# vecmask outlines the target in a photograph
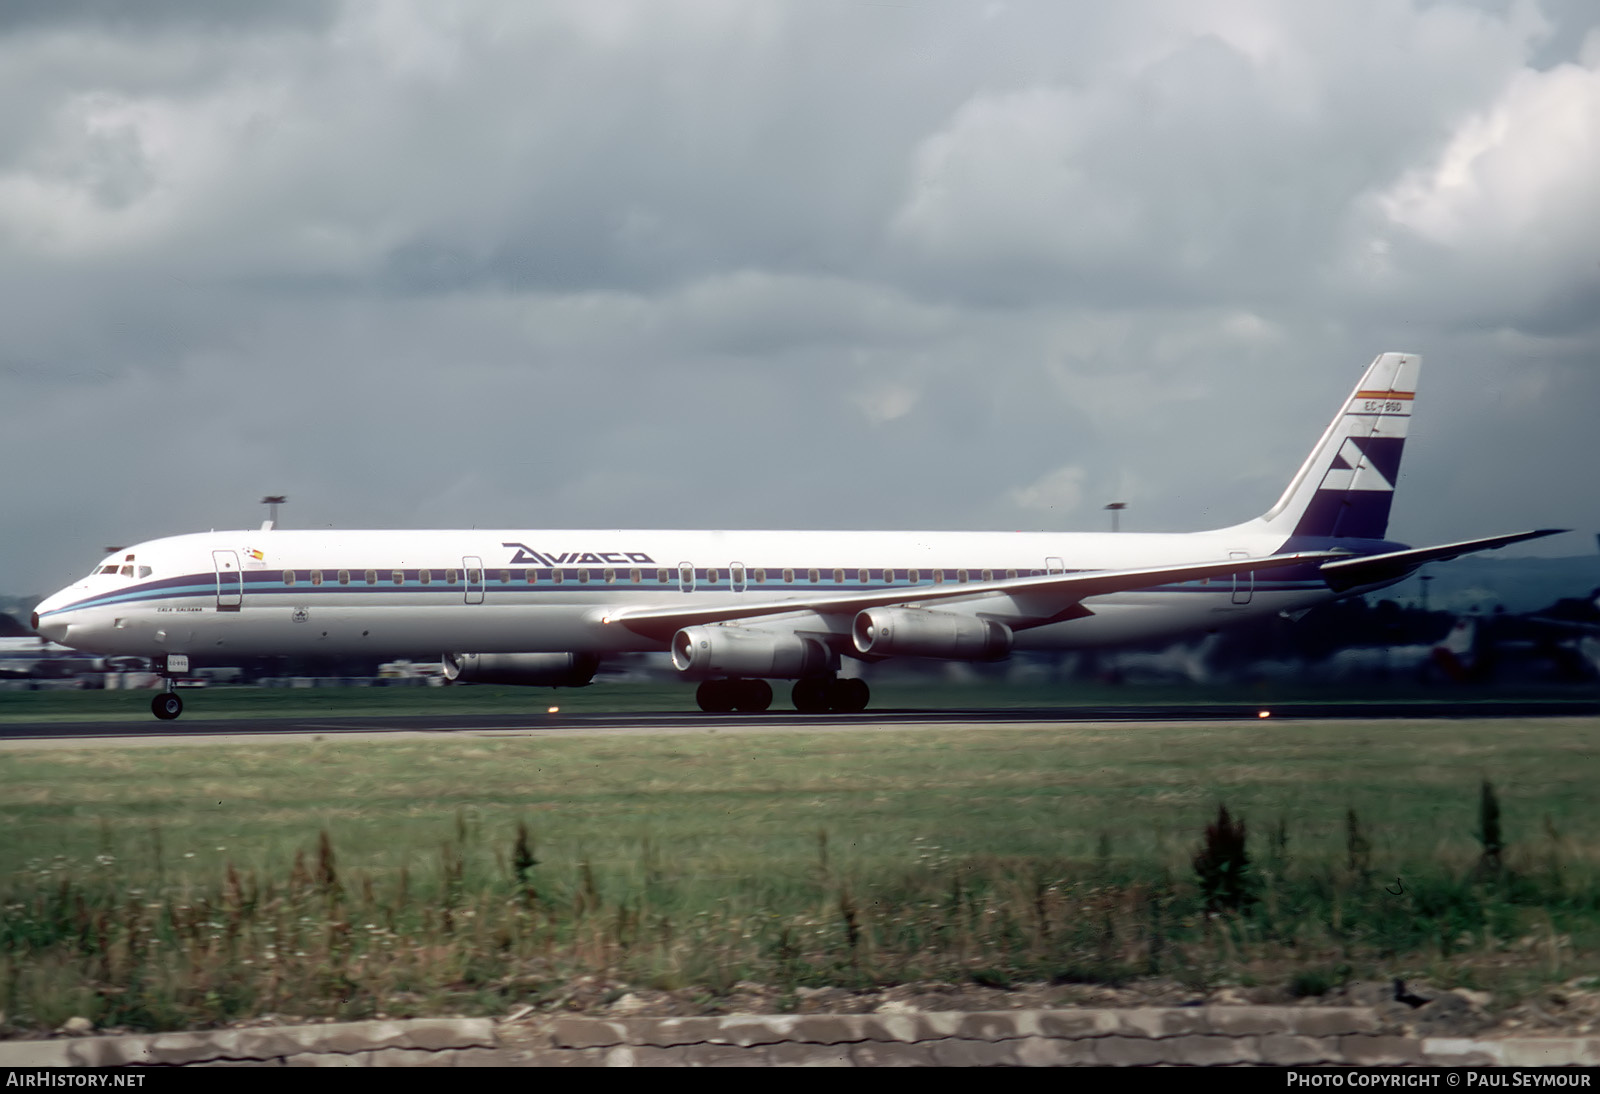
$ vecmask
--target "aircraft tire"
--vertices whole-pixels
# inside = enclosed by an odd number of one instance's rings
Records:
[[[770,707],[773,697],[773,691],[769,683],[761,678],[736,681],[733,689],[735,694],[734,709],[743,712],[764,712]]]
[[[830,705],[834,711],[842,713],[857,713],[865,710],[870,700],[870,688],[864,681],[858,678],[845,678],[832,681],[829,690]]]
[[[710,713],[726,713],[732,711],[735,707],[736,694],[733,681],[723,680],[707,680],[700,684],[696,693],[696,700],[701,710]]]
[[[176,693],[165,692],[155,695],[151,703],[151,712],[160,720],[174,720],[182,713],[183,705],[181,698]]]
[[[826,713],[830,708],[830,697],[833,681],[825,677],[810,677],[798,680],[794,685],[791,692],[791,700],[796,710],[805,713]]]

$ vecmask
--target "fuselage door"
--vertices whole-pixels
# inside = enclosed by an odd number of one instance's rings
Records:
[[[464,575],[464,595],[466,604],[480,604],[484,602],[485,584],[482,562],[480,556],[464,556],[462,559]]]
[[[746,586],[746,571],[743,563],[737,562],[732,562],[729,569],[731,590],[736,593],[744,593]]]
[[[1049,574],[1064,574],[1065,568],[1063,559],[1059,557],[1048,557],[1046,560],[1046,572]]]
[[[1236,605],[1242,605],[1251,603],[1254,585],[1254,571],[1232,574],[1233,585],[1231,602]],[[1244,559],[1250,557],[1247,551],[1230,551],[1229,555],[1230,559]]]
[[[242,574],[237,553],[231,550],[213,550],[213,558],[216,575],[217,611],[240,611],[242,606]]]

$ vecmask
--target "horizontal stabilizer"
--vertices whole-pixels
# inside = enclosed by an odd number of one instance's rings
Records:
[[[895,605],[911,606],[1003,595],[1026,595],[1030,601],[1049,607],[1041,620],[1064,618],[1075,604],[1088,597],[1295,565],[1312,565],[1341,555],[1337,552],[1320,551],[1123,570],[1084,571],[969,583],[947,583],[931,586],[903,587],[777,600],[729,600],[717,605],[697,608],[623,608],[607,613],[600,622],[621,625],[642,635],[669,635],[680,627],[807,611],[825,614],[854,613],[868,608]]]
[[[1566,529],[1543,529],[1356,558],[1342,559],[1324,563],[1320,571],[1332,589],[1342,591],[1365,585],[1386,583],[1402,578],[1427,562],[1450,560],[1465,554],[1499,548],[1514,543],[1562,533]]]

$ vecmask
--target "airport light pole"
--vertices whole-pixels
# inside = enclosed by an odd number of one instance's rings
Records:
[[[287,501],[287,496],[264,496],[261,503],[269,506],[269,522],[272,527],[276,528],[278,512],[277,507]]]
[[[1112,526],[1113,533],[1119,532],[1119,513],[1127,508],[1127,503],[1123,502],[1113,502],[1104,506],[1104,509],[1111,512]]]

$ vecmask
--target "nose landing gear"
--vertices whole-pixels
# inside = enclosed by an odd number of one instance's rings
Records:
[[[160,720],[174,720],[182,713],[183,705],[181,698],[173,691],[169,690],[154,697],[151,703],[152,713]],[[166,683],[169,689],[173,686],[170,677]]]
[[[155,717],[162,720],[174,720],[182,713],[183,703],[175,688],[175,677],[188,673],[189,663],[187,655],[168,654],[165,658],[157,659],[154,668],[163,677],[165,684],[164,692],[155,696],[151,703],[151,710]]]

